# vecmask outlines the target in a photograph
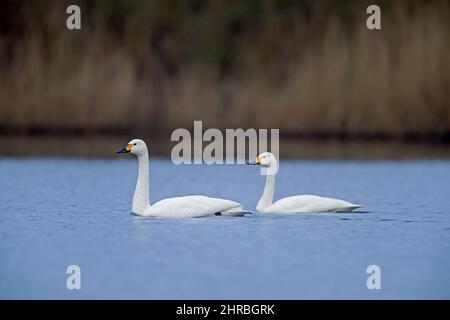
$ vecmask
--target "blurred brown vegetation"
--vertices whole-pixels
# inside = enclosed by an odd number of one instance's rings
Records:
[[[367,30],[366,25],[366,8],[372,2],[356,1],[233,0],[229,1],[128,1],[124,0],[84,1],[7,1],[0,2],[0,130],[4,133],[121,133],[136,135],[168,136],[173,129],[179,127],[191,128],[194,120],[203,120],[203,127],[232,128],[280,128],[281,135],[344,138],[361,137],[429,139],[448,142],[450,129],[450,72],[449,59],[450,1],[377,1],[382,9],[382,30]],[[82,31],[69,31],[66,27],[66,6],[78,3],[82,11]]]

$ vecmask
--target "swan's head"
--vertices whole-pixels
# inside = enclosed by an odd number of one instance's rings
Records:
[[[276,157],[271,153],[269,152],[263,152],[253,161],[248,162],[247,164],[252,165],[260,165],[266,167],[270,167],[276,165],[277,163]]]
[[[116,151],[116,153],[130,153],[135,154],[139,156],[139,155],[147,153],[147,149],[146,145],[144,141],[140,139],[133,139],[124,147]]]
[[[253,161],[247,162],[247,164],[252,165],[258,165],[262,166],[265,170],[263,170],[260,172],[264,175],[272,174],[276,174],[278,170],[278,164],[277,159],[274,154],[273,154],[269,152],[263,152]]]

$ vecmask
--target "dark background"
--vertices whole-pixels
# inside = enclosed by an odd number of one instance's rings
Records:
[[[171,131],[180,127],[192,129],[194,120],[203,120],[203,128],[279,128],[281,137],[290,141],[284,153],[301,156],[352,155],[373,157],[447,155],[450,138],[450,71],[448,55],[450,51],[450,3],[446,1],[330,1],[293,0],[189,1],[134,1],[118,0],[76,1],[8,1],[0,1],[0,141],[10,147],[0,151],[4,154],[88,154],[93,140],[102,145],[93,155],[106,155],[112,146],[138,136],[155,141],[157,153],[168,154]],[[66,28],[66,9],[71,3],[81,6],[82,31],[71,31]],[[374,3],[381,7],[382,30],[366,29],[366,7]],[[307,152],[298,151],[300,143]]]

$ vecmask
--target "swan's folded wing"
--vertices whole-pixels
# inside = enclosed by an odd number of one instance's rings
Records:
[[[347,212],[362,206],[352,204],[352,203],[343,200],[312,195],[300,195],[298,196],[294,196],[288,197],[281,199],[270,206],[270,211],[283,213],[294,212],[304,213],[309,212]]]
[[[239,203],[229,200],[216,198],[212,198],[204,196],[193,195],[189,196],[170,198],[162,200],[152,205],[146,213],[146,215],[166,217],[177,217],[181,218],[186,217],[201,217],[213,215],[217,213],[225,212],[232,209],[242,207]]]

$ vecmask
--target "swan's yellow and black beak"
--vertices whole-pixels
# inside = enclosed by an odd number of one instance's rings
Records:
[[[258,165],[262,162],[261,161],[260,157],[257,157],[254,161],[250,161],[245,164],[249,165]]]
[[[116,150],[116,153],[130,153],[132,149],[133,145],[129,144],[127,146],[120,149]]]

